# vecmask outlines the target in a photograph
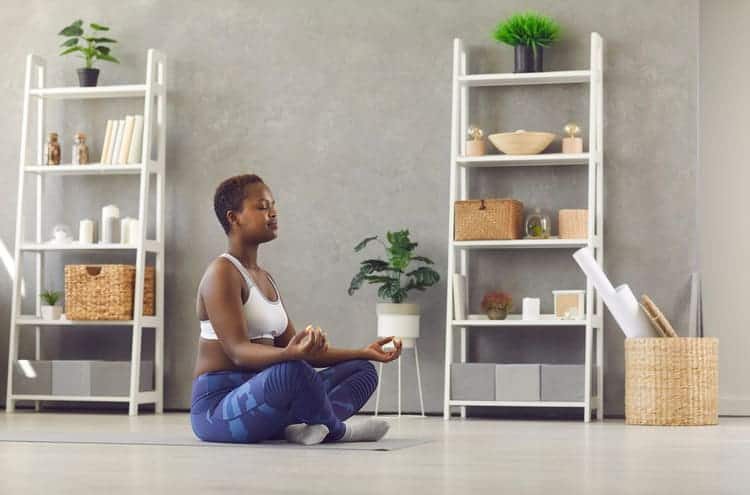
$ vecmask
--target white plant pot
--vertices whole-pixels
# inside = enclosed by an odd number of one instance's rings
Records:
[[[42,305],[41,310],[42,320],[59,320],[61,316],[62,312],[62,306],[56,305],[52,306],[46,305]]]
[[[410,348],[414,346],[415,341],[419,336],[420,309],[418,304],[410,303],[377,303],[376,307],[377,317],[377,333],[378,337],[394,336],[402,340],[402,348]]]

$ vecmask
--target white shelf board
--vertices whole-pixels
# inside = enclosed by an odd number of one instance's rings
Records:
[[[28,93],[32,96],[54,99],[83,99],[106,98],[117,98],[144,97],[146,93],[146,84],[131,84],[129,85],[95,86],[96,87],[64,87],[50,88],[30,89]]]
[[[24,326],[133,326],[133,320],[45,320],[32,315],[22,315],[17,318],[17,324]],[[155,328],[159,326],[159,319],[153,316],[144,316],[142,319],[142,327]]]
[[[140,174],[143,168],[141,164],[116,165],[112,164],[105,164],[93,163],[95,164],[79,165],[66,164],[56,165],[41,165],[27,166],[24,168],[25,172],[30,173],[54,175],[113,175]]]
[[[542,153],[531,155],[511,155],[501,154],[478,156],[461,156],[457,157],[456,161],[460,166],[469,167],[507,167],[563,165],[581,165],[588,164],[589,160],[589,153],[566,154],[560,153]]]
[[[520,239],[516,240],[483,240],[461,241],[451,241],[454,247],[465,249],[520,249],[543,248],[578,248],[587,246],[590,242],[586,239]]]
[[[488,401],[466,400],[449,400],[449,404],[452,406],[492,406],[515,407],[584,407],[584,401],[499,401]]]
[[[586,326],[586,320],[568,320],[558,319],[552,314],[543,314],[539,320],[522,320],[521,314],[509,314],[505,320],[478,319],[466,320],[453,320],[451,324],[455,327],[486,327],[509,326]]]
[[[68,251],[82,251],[86,252],[103,251],[124,251],[131,250],[135,251],[138,246],[134,244],[106,243],[82,244],[77,242],[63,243],[55,243],[49,242],[47,243],[23,243],[20,248],[21,251],[57,251],[61,252]],[[145,249],[150,252],[159,252],[162,248],[156,240],[147,240],[144,244]]]
[[[499,73],[477,74],[459,76],[458,80],[460,84],[471,87],[494,86],[504,86],[527,85],[583,83],[589,83],[591,79],[591,70],[570,70],[568,71],[555,71],[528,73]]]

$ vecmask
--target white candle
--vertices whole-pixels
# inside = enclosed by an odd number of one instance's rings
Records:
[[[120,223],[120,243],[126,244],[130,244],[130,223],[134,220],[129,217],[124,217]]]
[[[112,240],[115,221],[120,215],[118,207],[114,205],[108,205],[102,208],[102,218],[101,229],[100,242],[105,243],[111,243],[114,241]]]
[[[79,224],[79,242],[83,244],[93,244],[94,226],[94,221],[90,219],[82,219]]]
[[[536,320],[540,319],[540,298],[523,298],[522,320]]]
[[[131,244],[135,244],[139,242],[140,236],[140,223],[138,219],[130,219],[129,224],[129,241]]]

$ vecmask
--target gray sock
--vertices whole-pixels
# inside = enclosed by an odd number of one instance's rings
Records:
[[[383,437],[389,429],[390,425],[385,421],[377,419],[368,419],[363,421],[353,422],[349,420],[344,422],[346,430],[343,436],[337,441],[348,442],[373,441],[377,441]]]
[[[328,427],[322,424],[316,424],[310,425],[302,423],[298,424],[292,424],[285,427],[284,434],[285,439],[289,442],[307,445],[317,444],[322,442],[329,432]]]

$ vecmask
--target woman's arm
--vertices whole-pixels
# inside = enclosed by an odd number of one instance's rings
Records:
[[[273,346],[253,343],[247,340],[246,327],[247,323],[243,314],[241,293],[242,283],[239,272],[228,261],[221,259],[214,262],[207,272],[201,288],[201,295],[208,316],[226,355],[236,366],[256,370],[260,370],[278,362],[289,360],[286,344],[282,348]]]

